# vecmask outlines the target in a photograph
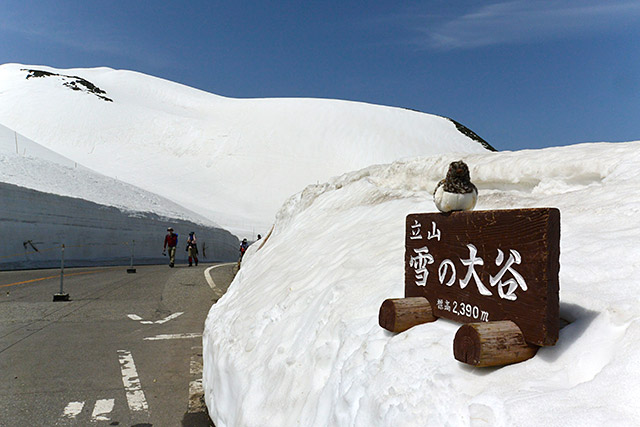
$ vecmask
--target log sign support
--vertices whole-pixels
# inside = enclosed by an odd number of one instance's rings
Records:
[[[385,300],[380,308],[379,317],[379,323],[383,328],[396,333],[405,331],[417,325],[434,321],[437,319],[433,314],[429,301],[423,297],[408,297],[410,298],[389,299]]]
[[[380,308],[379,323],[381,327],[395,333],[402,332],[416,325],[431,322],[441,317],[463,323],[455,335],[453,349],[455,359],[463,363],[478,367],[498,366],[521,362],[535,356],[539,347],[555,345],[559,332],[559,258],[560,212],[553,208],[524,209],[408,215],[406,223],[405,280],[405,298],[386,299]]]

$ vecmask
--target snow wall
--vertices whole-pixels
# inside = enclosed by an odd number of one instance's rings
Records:
[[[61,245],[65,244],[64,267],[104,265],[129,265],[131,261],[131,250],[134,249],[134,265],[167,263],[168,259],[162,256],[162,248],[167,227],[172,225],[179,237],[175,263],[187,262],[186,239],[190,231],[195,231],[198,241],[200,262],[237,261],[239,242],[238,238],[225,230],[196,224],[192,222],[163,217],[149,212],[127,212],[81,199],[55,195],[0,182],[0,233],[3,237],[3,242],[0,246],[0,270],[8,270],[57,267],[61,264]]]

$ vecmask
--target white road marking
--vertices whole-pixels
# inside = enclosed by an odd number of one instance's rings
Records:
[[[180,339],[184,339],[197,338],[202,337],[202,333],[186,333],[182,334],[163,334],[154,336],[146,337],[145,336],[144,340],[157,340]]]
[[[183,312],[178,312],[170,315],[163,319],[155,321],[141,320],[143,319],[139,316],[135,314],[128,314],[127,316],[132,320],[136,321],[140,321],[141,324],[162,324],[167,322],[178,317],[183,314],[185,313]]]
[[[190,381],[189,386],[189,404],[187,412],[192,413],[204,412],[204,391],[203,387],[202,378],[194,380]]]
[[[202,357],[197,358],[193,357],[192,358],[190,362],[190,374],[194,376],[201,375],[202,375],[203,369]]]
[[[92,421],[108,421],[111,419],[108,415],[113,411],[115,399],[101,399],[96,401],[93,411],[92,416]]]
[[[117,350],[121,367],[122,379],[126,394],[128,404],[130,411],[148,411],[148,406],[145,395],[141,387],[140,381],[131,352],[124,350]]]
[[[85,401],[79,402],[75,401],[73,402],[69,402],[65,408],[63,412],[63,416],[71,419],[75,418],[78,414],[80,414],[84,406]]]
[[[216,286],[213,280],[210,276],[209,271],[216,268],[231,264],[236,264],[234,263],[228,263],[224,264],[221,264],[209,267],[204,271],[204,274],[205,278],[212,290],[216,290]]]
[[[203,394],[203,385],[202,378],[200,378],[190,381],[189,389],[190,395],[191,396],[192,396],[196,394]]]
[[[210,276],[209,271],[215,268],[219,267],[218,264],[217,266],[213,266],[209,267],[204,271],[204,275],[206,280],[211,288],[214,289],[215,289],[215,284]]]
[[[176,318],[183,314],[183,312],[178,312],[168,316],[164,319],[155,321],[156,324],[162,324],[168,322],[168,321]]]

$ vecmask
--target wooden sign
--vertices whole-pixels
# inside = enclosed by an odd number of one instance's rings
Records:
[[[405,297],[425,297],[431,304],[433,315],[464,323],[472,323],[511,320],[520,328],[527,343],[542,346],[554,345],[558,339],[559,325],[559,263],[560,211],[554,208],[525,209],[440,213],[409,214],[406,219]]]

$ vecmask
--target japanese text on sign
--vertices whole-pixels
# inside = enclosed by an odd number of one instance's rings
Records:
[[[509,249],[509,256],[506,260],[503,250],[498,249],[494,262],[498,270],[496,274],[489,277],[489,286],[496,289],[500,298],[513,301],[517,300],[516,290],[521,289],[524,293],[528,289],[525,279],[517,272],[513,265],[520,265],[523,259],[517,250]],[[494,294],[482,282],[474,267],[485,265],[484,259],[478,256],[478,249],[471,243],[466,243],[469,254],[467,258],[458,260],[466,269],[466,275],[458,281],[460,288],[465,289],[472,280],[479,293],[484,296],[490,296]],[[415,285],[420,286],[426,286],[429,273],[429,266],[437,263],[434,257],[429,251],[429,247],[426,245],[419,248],[414,248],[415,255],[410,257],[409,265],[415,270]],[[450,259],[443,259],[437,268],[439,283],[446,286],[454,286],[458,277],[454,262]],[[421,239],[421,226],[420,221],[416,220],[412,226],[410,239]],[[436,238],[440,241],[441,233],[436,223],[432,221],[432,230],[428,232],[427,239]],[[511,276],[504,281],[506,275]]]
[[[528,342],[538,345],[552,345],[557,341],[559,329],[559,271],[560,211],[554,208],[529,208],[501,210],[441,213],[420,213],[407,215],[405,226],[405,297],[422,296],[428,300],[436,317],[441,317],[464,323],[506,320],[512,320],[519,326]]]

